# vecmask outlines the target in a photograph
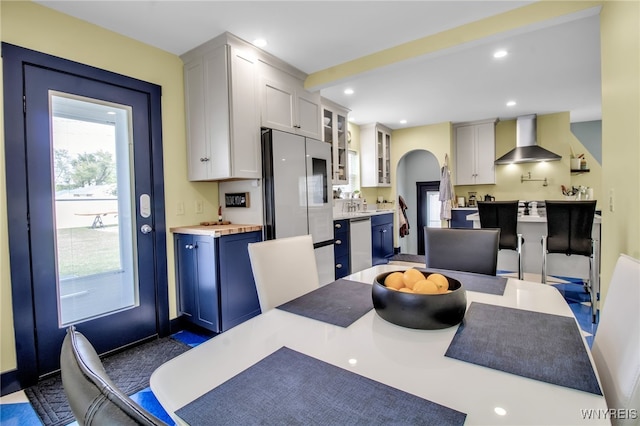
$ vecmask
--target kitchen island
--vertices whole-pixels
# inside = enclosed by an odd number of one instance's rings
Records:
[[[540,211],[532,215],[519,215],[518,219],[517,232],[522,234],[524,241],[522,248],[523,264],[523,271],[525,275],[525,280],[541,282],[542,264],[542,236],[547,234],[547,219],[544,210],[540,208]],[[547,268],[548,282],[558,281],[550,277],[571,277],[586,280],[589,276],[589,261],[587,257],[578,255],[568,256],[561,254],[549,254]],[[599,277],[600,262],[601,216],[596,214],[592,230],[592,236],[594,240],[595,262],[595,276]],[[498,270],[517,271],[517,253],[513,250],[500,250],[498,256]],[[474,228],[480,228],[480,221],[478,212],[467,216],[467,220],[472,221]]]

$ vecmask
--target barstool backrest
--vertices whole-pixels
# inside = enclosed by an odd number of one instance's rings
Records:
[[[494,201],[490,202],[478,201],[478,211],[480,219],[481,228],[500,228],[500,236],[499,249],[507,249],[516,250],[518,242],[517,231],[518,207],[518,201]]]
[[[574,254],[578,255],[591,256],[592,251],[591,242],[592,229],[594,220],[596,200],[589,200],[587,201],[545,201],[547,221],[547,251],[550,253],[564,253],[568,255]]]

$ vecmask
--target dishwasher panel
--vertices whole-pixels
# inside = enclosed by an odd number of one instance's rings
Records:
[[[372,266],[372,252],[371,229],[371,220],[369,216],[364,216],[350,219],[350,253],[351,273],[358,272]]]

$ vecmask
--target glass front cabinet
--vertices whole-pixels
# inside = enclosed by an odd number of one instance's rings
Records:
[[[391,186],[390,173],[391,163],[390,159],[391,129],[377,123],[361,126],[360,136],[361,152],[361,176],[362,186],[367,187],[387,187]]]
[[[348,141],[347,137],[348,129],[348,114],[349,110],[323,98],[322,100],[323,120],[323,141],[331,144],[332,154],[332,184],[337,185],[343,185],[348,184],[349,177],[348,162]]]

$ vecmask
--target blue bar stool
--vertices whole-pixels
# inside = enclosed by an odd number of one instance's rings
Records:
[[[477,202],[481,228],[499,228],[500,232],[499,249],[503,249],[516,250],[518,257],[518,279],[523,280],[522,253],[522,249],[523,239],[522,234],[517,234],[518,205],[518,201],[493,201],[489,202],[479,201]]]
[[[545,201],[547,217],[547,235],[542,237],[542,283],[547,283],[547,254],[560,253],[567,256],[576,255],[589,257],[589,277],[584,287],[590,296],[593,323],[597,322],[597,304],[599,297],[599,279],[596,275],[595,264],[594,240],[592,238],[592,231],[595,213],[596,200],[587,201]]]

